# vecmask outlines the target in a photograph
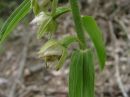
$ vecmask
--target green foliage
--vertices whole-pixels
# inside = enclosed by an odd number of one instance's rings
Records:
[[[83,53],[80,51],[75,51],[72,56],[71,61],[70,67],[69,78],[69,97],[84,97],[83,94]]]
[[[70,69],[69,76],[69,97],[94,97],[94,66],[92,52],[91,50],[87,50],[81,51],[83,50],[78,50],[74,52],[71,59]]]
[[[79,45],[80,43],[80,49],[86,49],[86,41],[83,28],[82,25],[81,16],[80,15],[80,11],[78,7],[78,0],[69,0],[70,2],[72,13],[75,26],[76,33],[78,38],[80,41]]]
[[[23,19],[24,16],[27,15],[27,14],[30,10],[30,3],[31,5],[30,0],[24,0],[24,1],[11,15],[4,24],[0,32],[0,45],[2,43],[11,32],[18,24],[19,23],[21,19]]]
[[[83,84],[84,82],[83,87],[83,97],[94,97],[94,84],[95,75],[94,71],[95,73],[94,69],[94,65],[93,54],[91,50],[86,50],[83,54]]]
[[[104,45],[101,32],[94,19],[92,18],[94,17],[88,16],[84,16],[82,19],[83,25],[85,30],[88,34],[92,40],[95,46],[97,53],[100,64],[101,69],[103,69],[105,64],[106,56],[105,45]]]

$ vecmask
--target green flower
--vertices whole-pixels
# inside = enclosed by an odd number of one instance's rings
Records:
[[[62,66],[65,61],[65,60],[67,56],[67,49],[60,44],[60,43],[55,40],[51,40],[49,41],[42,47],[38,53],[40,58],[41,58],[45,61],[46,65],[46,67],[55,67],[56,70],[59,70]]]
[[[41,12],[32,20],[31,24],[36,24],[38,27],[37,37],[40,38],[41,38],[46,34],[51,34],[55,32],[57,28],[57,24],[55,20],[54,21],[53,17],[43,12]]]

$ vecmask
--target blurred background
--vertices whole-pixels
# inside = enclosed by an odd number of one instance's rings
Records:
[[[68,91],[67,87],[68,79],[68,74],[69,70],[68,69],[70,61],[70,55],[73,49],[78,46],[76,44],[72,45],[69,49],[69,55],[63,67],[60,71],[51,70],[44,67],[44,61],[38,58],[37,53],[38,49],[47,41],[47,37],[39,41],[36,37],[36,31],[35,27],[31,26],[29,23],[34,17],[31,12],[27,17],[26,16],[9,37],[5,43],[0,47],[0,97],[68,97]],[[101,71],[98,67],[98,62],[95,62],[96,79],[95,84],[95,97],[130,97],[130,0],[79,0],[79,4],[82,15],[90,15],[94,17],[102,30],[107,52],[107,58],[105,70]],[[67,13],[59,18],[57,21],[59,24],[58,29],[54,37],[58,39],[62,36],[66,34],[70,34],[70,35],[75,33],[72,17],[71,13]],[[0,29],[3,24],[12,12],[23,0],[0,0]],[[67,0],[59,0],[59,4],[60,6],[64,5],[68,5]],[[89,45],[93,45],[92,44],[89,38],[87,40]]]

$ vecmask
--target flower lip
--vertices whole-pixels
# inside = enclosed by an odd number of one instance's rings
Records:
[[[46,60],[47,61],[52,61],[59,60],[61,58],[62,54],[62,50],[60,46],[53,46],[49,48],[44,52],[40,54],[40,57]]]
[[[60,60],[61,56],[62,55],[46,55],[48,56],[44,56],[43,59],[47,62],[52,62]]]

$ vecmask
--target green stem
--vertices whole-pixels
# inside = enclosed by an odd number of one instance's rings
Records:
[[[74,20],[76,32],[79,39],[81,41],[80,46],[81,49],[86,49],[86,44],[84,32],[82,27],[81,16],[80,18],[80,13],[78,5],[78,0],[69,0],[70,2],[71,7]]]

